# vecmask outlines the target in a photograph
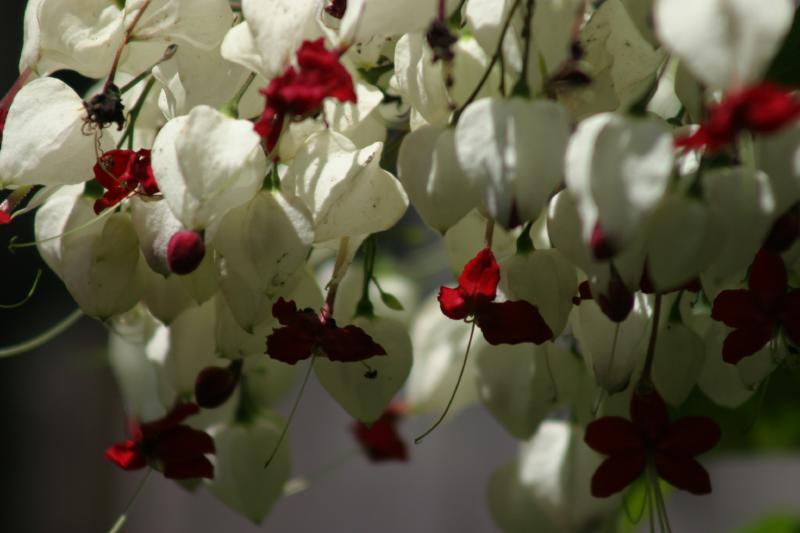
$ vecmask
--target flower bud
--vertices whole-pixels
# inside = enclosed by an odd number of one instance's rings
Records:
[[[204,408],[209,409],[217,408],[226,402],[231,396],[238,385],[240,380],[243,360],[236,360],[230,364],[227,368],[223,368],[215,366],[207,367],[199,374],[195,383],[195,396],[197,404]]]
[[[196,270],[205,256],[206,248],[202,234],[192,231],[179,231],[172,236],[169,242],[167,252],[167,260],[171,272],[180,275],[188,275]]]

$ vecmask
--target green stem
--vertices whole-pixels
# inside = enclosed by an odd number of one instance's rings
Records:
[[[129,114],[128,124],[125,131],[117,144],[117,149],[120,149],[124,145],[126,140],[128,141],[128,149],[133,150],[133,145],[134,129],[139,116],[146,100],[155,83],[155,78],[151,76]]]
[[[239,106],[242,99],[256,78],[256,72],[251,72],[248,76],[243,84],[235,95],[221,108],[221,112],[235,119],[239,119]]]
[[[178,44],[173,44],[168,46],[160,59],[126,84],[120,89],[120,94],[125,94],[139,83],[152,74],[153,69],[162,63],[172,58],[178,50]]]
[[[278,452],[288,432],[288,430],[293,420],[309,380],[315,361],[315,357],[313,354],[309,364],[300,389],[296,397],[287,420],[276,444],[269,456],[264,465],[264,469],[268,468],[271,463],[274,459]]]
[[[370,317],[374,315],[374,308],[370,300],[369,293],[369,288],[373,278],[376,254],[377,249],[374,235],[370,235],[364,243],[364,261],[363,268],[364,278],[362,284],[362,288],[361,297],[357,305],[356,312],[356,316]]]
[[[532,19],[534,11],[534,0],[527,0],[524,21],[521,35],[524,42],[522,68],[519,79],[512,92],[512,95],[526,98],[530,98],[531,92],[528,82],[528,76],[529,62],[532,43]]]
[[[63,320],[45,332],[33,338],[16,345],[0,349],[0,358],[5,358],[21,354],[35,349],[45,344],[59,335],[68,329],[78,321],[83,315],[82,311],[79,309],[69,315]]]
[[[652,369],[657,341],[659,325],[661,313],[662,296],[659,292],[655,298],[653,318],[653,324],[647,352],[645,364],[640,383],[644,383],[651,387],[652,383]]]
[[[532,239],[530,233],[533,225],[533,221],[529,221],[524,227],[516,243],[516,253],[519,255],[526,255],[536,250]]]
[[[27,303],[32,297],[35,291],[38,286],[42,273],[42,269],[39,269],[32,285],[25,297],[20,301],[16,303],[12,304],[0,304],[0,309],[9,310],[16,309],[21,307]]]

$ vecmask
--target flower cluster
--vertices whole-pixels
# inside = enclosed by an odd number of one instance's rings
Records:
[[[644,475],[650,511],[668,531],[659,478],[694,495],[711,492],[714,479],[695,458],[716,446],[721,428],[711,419],[684,413],[689,397],[736,409],[800,353],[800,98],[793,88],[800,79],[787,36],[799,32],[792,0],[655,0],[651,2],[510,0],[95,0],[29,0],[19,78],[0,102],[0,225],[34,212],[37,249],[85,314],[110,326],[109,358],[133,421],[130,438],[108,449],[106,457],[126,470],[150,467],[174,479],[199,478],[224,503],[257,523],[290,490],[289,424],[276,409],[304,371],[301,392],[312,374],[353,419],[353,441],[371,461],[407,460],[411,453],[395,426],[401,418],[440,414],[434,428],[473,401],[481,402],[507,432],[524,443],[516,462],[499,468],[488,486],[491,511],[501,529],[584,531],[613,523],[621,505],[616,495]],[[432,248],[440,235],[442,254],[409,254],[400,265],[386,250],[405,250],[403,225],[427,226]],[[53,74],[66,69],[98,82],[83,96]],[[458,274],[457,285],[420,297],[439,267],[438,281]]]

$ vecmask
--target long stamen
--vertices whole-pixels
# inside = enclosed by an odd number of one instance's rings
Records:
[[[106,218],[116,211],[113,209],[108,209],[96,217],[76,227],[57,235],[45,238],[40,240],[22,243],[16,243],[17,236],[11,238],[7,249],[13,254],[16,249],[30,248],[35,247],[41,244],[62,238],[69,235],[76,233]]]
[[[165,50],[164,54],[154,63],[126,84],[120,89],[120,94],[124,94],[130,90],[139,83],[152,74],[153,69],[174,56],[178,49],[178,44],[170,44]]]
[[[458,391],[465,371],[476,327],[476,323],[473,321],[470,331],[468,343],[465,352],[461,368],[455,385],[453,391],[443,412],[437,421],[426,431],[414,440],[415,444],[419,444],[422,440],[439,426],[443,422],[451,407]]]
[[[0,349],[0,358],[15,356],[35,349],[45,344],[68,329],[78,321],[84,314],[79,308],[56,325],[38,336],[16,345]]]
[[[39,269],[32,285],[25,297],[20,301],[16,303],[12,304],[0,304],[0,309],[10,310],[19,308],[26,304],[32,297],[35,291],[38,286],[40,279],[42,275],[42,271],[43,270]]]
[[[312,356],[305,375],[300,389],[296,397],[288,419],[275,446],[264,464],[264,469],[268,468],[270,464],[277,454],[287,434],[301,400],[304,394],[305,389],[308,383],[315,360],[315,356]]]
[[[148,469],[138,486],[132,497],[129,501],[123,513],[119,517],[108,533],[119,533],[122,529],[127,521],[128,515],[132,509],[143,489],[152,472],[152,469]]]

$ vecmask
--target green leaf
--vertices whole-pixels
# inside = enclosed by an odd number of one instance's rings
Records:
[[[760,519],[756,522],[741,530],[740,533],[800,533],[800,520],[797,516],[785,515],[782,514]]]
[[[397,297],[389,293],[383,292],[381,290],[380,296],[383,303],[389,308],[396,311],[403,311],[404,307]]]
[[[773,61],[768,71],[766,78],[769,81],[792,86],[800,86],[800,63],[797,59],[800,52],[800,8],[795,13],[794,20],[790,31],[780,50]]]

